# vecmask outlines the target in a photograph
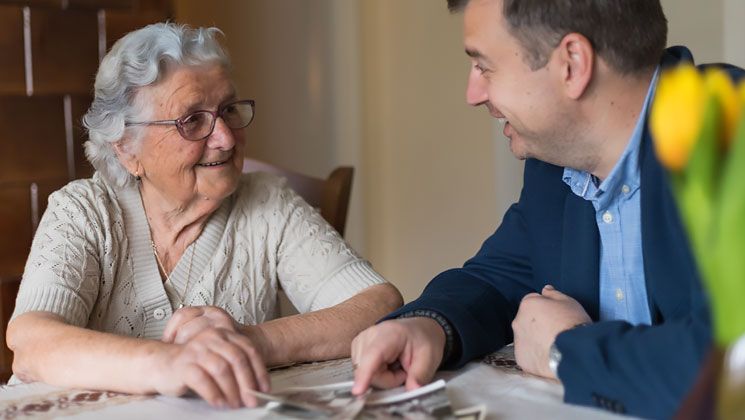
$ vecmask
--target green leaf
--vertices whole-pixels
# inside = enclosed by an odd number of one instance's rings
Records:
[[[745,333],[745,112],[743,112],[729,152],[723,166],[721,184],[721,197],[714,222],[717,245],[714,251],[718,270],[716,277],[707,281],[713,285],[712,291],[716,336],[718,344],[731,344],[740,336]]]
[[[709,268],[710,264],[707,260],[708,253],[714,241],[712,225],[713,215],[717,206],[718,190],[717,180],[719,173],[719,140],[721,133],[721,122],[722,114],[720,105],[715,97],[709,97],[705,106],[701,130],[693,149],[688,163],[675,186],[678,202],[694,253],[704,276]]]

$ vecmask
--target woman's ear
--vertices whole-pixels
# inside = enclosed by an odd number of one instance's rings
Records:
[[[142,175],[141,167],[137,156],[129,152],[123,140],[114,143],[114,150],[119,160],[128,172],[134,176],[138,177]]]
[[[561,82],[564,88],[565,94],[572,99],[579,99],[586,91],[593,77],[595,60],[595,53],[591,43],[586,37],[578,33],[570,33],[564,36],[556,50],[561,72]]]

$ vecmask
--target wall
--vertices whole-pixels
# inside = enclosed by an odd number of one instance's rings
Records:
[[[724,0],[723,21],[722,29],[723,35],[723,60],[745,68],[745,48],[742,41],[745,40],[745,25],[742,24],[745,17],[745,1],[739,0]]]
[[[691,48],[697,63],[712,62],[728,62],[745,67],[745,49],[742,44],[745,37],[745,27],[741,24],[745,16],[745,3],[741,0],[662,0],[661,2],[669,22],[668,45],[685,45]]]

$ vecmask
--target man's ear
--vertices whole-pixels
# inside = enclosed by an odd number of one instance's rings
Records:
[[[595,51],[590,41],[584,36],[578,33],[569,33],[563,37],[559,45],[554,52],[559,63],[561,82],[568,97],[575,100],[580,98],[586,91],[592,79],[595,68]]]
[[[123,143],[123,139],[113,144],[114,150],[119,160],[128,172],[134,176],[142,176],[142,171],[140,166],[139,159],[135,155],[127,151],[127,147]]]

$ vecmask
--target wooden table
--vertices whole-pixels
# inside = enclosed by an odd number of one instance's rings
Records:
[[[0,391],[0,419],[26,418],[41,419],[65,417],[76,419],[165,419],[194,420],[207,418],[224,419],[255,419],[267,416],[267,411],[261,408],[255,409],[223,410],[212,408],[201,399],[193,398],[176,398],[160,396],[140,396],[94,391],[66,390],[39,383],[8,386]],[[447,380],[447,392],[454,409],[477,405],[485,405],[488,418],[507,419],[569,419],[576,420],[629,419],[600,410],[570,405],[563,403],[563,387],[559,382],[543,379],[521,372],[510,358],[511,352],[509,348],[478,362],[473,362],[458,371],[439,372],[437,377]],[[271,372],[273,388],[308,385],[308,372],[314,372],[313,384],[320,382],[331,383],[351,380],[353,375],[349,359],[302,365]]]

